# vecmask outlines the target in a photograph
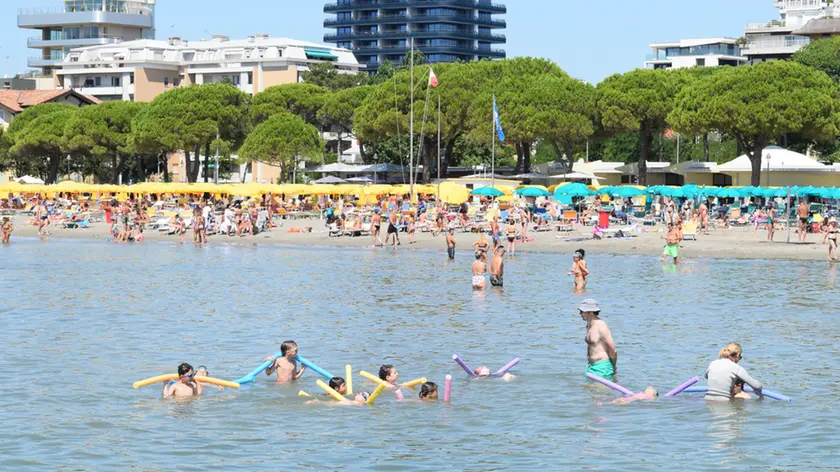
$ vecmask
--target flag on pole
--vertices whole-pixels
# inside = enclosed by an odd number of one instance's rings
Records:
[[[432,87],[437,87],[439,84],[438,80],[435,74],[431,68],[430,67],[430,72],[428,85]]]
[[[500,141],[505,142],[505,135],[502,128],[500,121],[498,108],[496,102],[495,96],[493,96],[493,116],[494,126],[496,126],[498,136]]]

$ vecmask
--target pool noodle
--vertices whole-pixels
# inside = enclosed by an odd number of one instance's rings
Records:
[[[449,402],[451,397],[451,375],[446,375],[445,380],[444,398],[444,402]]]
[[[165,374],[138,381],[133,383],[133,387],[135,389],[156,383],[161,382],[169,381],[178,379],[180,377],[176,374]]]
[[[258,375],[267,369],[275,360],[283,355],[282,352],[274,355],[270,361],[266,361],[257,368],[250,373],[235,382],[242,384],[253,383]]]
[[[456,354],[455,353],[452,357],[453,360],[457,363],[467,372],[470,377],[475,377],[476,375],[474,371],[462,361],[460,357]]]
[[[352,369],[351,365],[347,364],[345,368],[346,375],[347,393],[349,395],[353,395]]]
[[[594,374],[587,372],[586,375],[589,379],[593,380],[613,389],[627,396],[631,396],[635,394],[633,392],[619,385],[608,380],[602,378]]]
[[[786,396],[782,394],[764,389],[762,389],[760,395],[764,396],[781,401],[792,402],[792,398]],[[708,387],[704,387],[690,387],[682,391],[685,393],[705,393],[708,391]],[[744,391],[750,393],[754,393],[754,389],[747,385],[744,385]]]
[[[334,376],[329,372],[319,367],[315,364],[308,360],[298,355],[297,354],[296,360],[305,366],[309,368],[319,374],[328,379],[332,379]]]
[[[312,396],[302,390],[301,389],[298,393],[298,396],[303,397],[310,397]]]
[[[373,382],[378,385],[383,385],[387,387],[388,383],[377,377],[365,371],[360,371],[359,374],[362,377]]]
[[[693,377],[666,394],[665,393],[665,397],[671,397],[675,396],[686,389],[699,382],[699,377]]]
[[[369,405],[373,404],[375,399],[379,396],[386,387],[386,385],[384,384],[380,384],[369,397],[366,401],[365,403]]]
[[[343,401],[347,399],[320,379],[316,380],[316,385],[323,389],[325,392],[338,401]]]
[[[519,358],[515,358],[507,364],[502,368],[495,372],[496,375],[503,375],[508,371],[518,364],[521,360]]]
[[[403,384],[402,385],[402,386],[408,388],[412,388],[412,389],[418,385],[425,383],[428,380],[425,378],[419,378]]]
[[[194,379],[199,382],[203,382],[221,386],[224,387],[232,388],[236,389],[240,388],[240,383],[228,381],[215,378],[202,376],[195,376]]]
[[[397,400],[404,400],[404,397],[401,391],[400,390],[396,390],[395,393],[395,397],[396,395]]]

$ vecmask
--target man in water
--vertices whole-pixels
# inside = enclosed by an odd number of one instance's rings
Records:
[[[807,237],[807,227],[809,216],[809,208],[805,201],[800,201],[800,202],[797,208],[796,213],[799,219],[799,242],[805,242]]]
[[[450,228],[447,233],[446,238],[448,256],[450,260],[454,260],[455,254],[456,241],[454,237],[454,228]]]
[[[393,235],[394,242],[391,244],[395,246],[400,244],[398,232],[399,232],[398,225],[399,220],[398,215],[398,210],[395,209],[390,211],[389,216],[388,214],[389,226],[388,231],[385,242],[386,246]]]
[[[163,392],[163,398],[167,398],[171,396],[176,396],[180,397],[187,396],[197,396],[202,394],[202,388],[199,382],[194,381],[195,371],[191,365],[187,363],[183,363],[178,366],[179,381],[172,383],[168,382],[164,383]]]
[[[679,244],[682,238],[682,225],[681,220],[677,220],[676,224],[670,225],[666,238],[666,245],[662,255],[662,262],[664,262],[666,256],[672,257],[674,265],[678,263]]]
[[[492,286],[497,287],[503,287],[503,282],[504,260],[505,248],[500,246],[496,248],[496,249],[490,263],[490,281]]]
[[[580,317],[588,323],[585,338],[587,345],[587,354],[588,366],[586,372],[591,373],[607,380],[612,380],[617,372],[617,351],[610,331],[606,323],[600,319],[600,307],[594,299],[586,299],[579,305]]]

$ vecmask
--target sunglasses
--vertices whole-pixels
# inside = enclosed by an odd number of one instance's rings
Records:
[[[370,395],[366,392],[362,392],[361,395],[364,399],[364,400],[368,400]]]
[[[196,375],[194,372],[188,375],[184,375],[180,376],[180,378],[185,379],[192,380],[195,376]]]

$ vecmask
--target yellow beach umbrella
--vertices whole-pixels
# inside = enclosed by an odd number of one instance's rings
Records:
[[[460,184],[452,182],[442,182],[439,187],[438,197],[441,201],[453,204],[459,204],[469,200],[470,196],[467,188]]]

